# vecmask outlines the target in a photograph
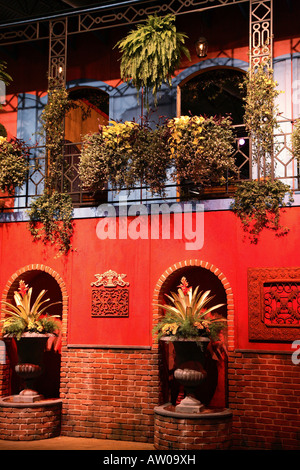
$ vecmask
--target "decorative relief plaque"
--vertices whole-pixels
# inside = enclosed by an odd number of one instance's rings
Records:
[[[91,283],[91,286],[97,288],[92,289],[92,317],[129,317],[129,289],[125,288],[129,286],[129,282],[124,281],[125,274],[118,274],[114,271],[110,270],[102,274],[96,274],[97,281]]]
[[[287,342],[299,339],[300,335],[300,268],[250,268],[248,271],[248,296],[249,318],[249,340],[254,341]]]

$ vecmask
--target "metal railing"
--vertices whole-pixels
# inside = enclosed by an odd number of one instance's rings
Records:
[[[180,184],[170,181],[166,181],[164,197],[152,195],[150,191],[145,186],[134,187],[130,192],[126,189],[120,193],[125,195],[131,203],[147,203],[164,201],[172,203],[181,200],[193,200],[219,198],[227,198],[233,195],[237,183],[243,180],[257,179],[259,172],[259,168],[253,161],[251,153],[251,142],[243,125],[234,126],[235,143],[233,155],[235,159],[237,170],[236,174],[228,175],[226,182],[222,185],[215,185],[203,188],[189,182],[184,182]],[[82,189],[78,172],[78,166],[80,158],[82,143],[68,143],[64,144],[65,167],[60,179],[57,183],[58,191],[67,192],[71,197],[75,207],[92,207],[105,202],[117,203],[120,195],[108,187],[94,193]],[[31,148],[29,160],[30,168],[26,183],[22,188],[15,191],[14,198],[14,204],[12,204],[12,196],[4,195],[1,200],[7,201],[3,210],[15,210],[28,208],[32,199],[43,193],[46,174],[45,146],[36,146]],[[292,189],[297,190],[300,184],[300,177],[299,164],[293,156],[291,142],[292,120],[283,120],[280,124],[280,129],[274,136],[273,172],[275,179],[280,179],[289,184]]]

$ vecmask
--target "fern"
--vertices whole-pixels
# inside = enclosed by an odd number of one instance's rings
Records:
[[[123,39],[116,44],[122,54],[120,67],[121,77],[126,82],[131,81],[136,88],[138,93],[142,88],[145,92],[145,102],[148,108],[148,96],[152,92],[156,106],[157,102],[157,94],[163,83],[167,83],[171,86],[171,77],[180,64],[181,55],[184,54],[190,59],[190,55],[188,50],[184,45],[187,36],[183,33],[176,32],[175,17],[171,15],[164,17],[150,16],[145,24],[140,24]]]

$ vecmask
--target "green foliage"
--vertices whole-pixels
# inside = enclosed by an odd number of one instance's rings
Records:
[[[29,223],[29,230],[35,240],[42,240],[44,244],[48,243],[57,245],[59,249],[59,255],[66,254],[72,249],[71,240],[73,233],[72,217],[73,213],[72,198],[67,194],[58,192],[56,187],[61,178],[65,162],[63,150],[64,130],[64,119],[67,112],[74,105],[68,100],[68,91],[55,80],[51,80],[48,92],[48,102],[44,109],[41,118],[41,122],[43,127],[42,133],[46,138],[47,174],[45,180],[45,189],[43,194],[32,201],[28,212],[30,220]]]
[[[157,93],[164,82],[171,84],[171,76],[179,66],[182,52],[190,59],[189,50],[183,45],[187,36],[176,31],[175,21],[175,17],[169,14],[165,17],[149,16],[147,20],[144,24],[140,24],[123,39],[116,44],[122,54],[120,72],[121,70],[121,78],[125,81],[131,81],[138,90],[145,89],[145,102],[148,103],[148,96],[151,91],[157,104]]]
[[[103,189],[109,180],[112,189],[119,190],[123,188],[131,189],[136,185],[147,185],[153,193],[163,193],[166,179],[166,172],[170,164],[170,156],[168,146],[168,129],[164,125],[152,130],[147,121],[140,125],[135,122],[116,123],[112,121],[110,126],[102,126],[99,133],[85,136],[79,167],[79,174],[83,187],[90,190]]]
[[[56,180],[60,178],[64,162],[63,148],[64,134],[64,119],[67,112],[70,109],[71,103],[68,99],[68,94],[67,90],[54,80],[51,80],[48,92],[48,101],[43,111],[40,119],[42,126],[42,133],[46,138],[46,148],[48,163],[48,171],[46,183],[48,187],[54,187]]]
[[[0,137],[7,137],[7,133],[6,129],[4,125],[0,123]]]
[[[275,231],[277,236],[288,234],[289,229],[280,225],[280,208],[289,205],[293,202],[292,193],[290,187],[279,180],[265,180],[263,181],[246,181],[241,183],[238,187],[235,194],[235,199],[231,206],[232,211],[241,219],[244,231],[248,234],[251,242],[257,244],[259,235],[264,228]],[[284,200],[287,193],[289,197],[287,204]]]
[[[35,240],[42,240],[45,244],[48,243],[57,245],[59,249],[59,254],[66,254],[72,249],[71,240],[73,233],[73,227],[72,220],[73,208],[72,201],[69,195],[64,193],[60,193],[53,191],[45,190],[43,194],[34,200],[32,202],[28,211],[30,219],[29,224],[29,230]]]
[[[292,134],[292,141],[293,153],[294,157],[298,160],[299,163],[300,159],[300,120],[297,120],[296,124],[294,126]]]
[[[12,81],[12,77],[6,72],[6,62],[4,61],[0,61],[0,80],[1,80],[7,85]]]
[[[15,305],[7,302],[1,302],[6,307],[1,311],[7,316],[1,321],[3,324],[3,333],[11,336],[15,336],[18,340],[24,332],[46,333],[55,333],[60,327],[60,326],[55,319],[59,316],[53,315],[49,315],[45,312],[49,307],[62,302],[57,302],[45,305],[51,299],[42,300],[46,292],[45,289],[41,291],[34,302],[32,302],[32,288],[28,288],[24,281],[20,281],[18,291],[14,291],[14,297]]]
[[[171,304],[157,305],[166,311],[165,315],[154,328],[153,332],[158,334],[158,339],[164,336],[170,336],[175,339],[182,338],[193,338],[206,337],[210,338],[214,341],[219,339],[219,334],[225,327],[226,319],[214,316],[211,313],[221,307],[223,304],[208,306],[213,298],[210,294],[210,291],[203,292],[199,292],[199,285],[193,291],[191,287],[188,287],[188,283],[185,277],[182,277],[181,284],[178,289],[178,294],[172,292],[167,298],[171,301]]]
[[[170,149],[175,162],[174,179],[180,178],[191,181],[198,185],[208,186],[214,183],[221,183],[226,181],[227,174],[234,173],[236,170],[235,161],[233,155],[233,135],[231,127],[231,120],[227,117],[216,118],[212,117],[205,118],[201,116],[182,116],[170,120],[167,125],[171,133],[169,141]]]
[[[6,191],[11,195],[16,187],[22,187],[26,180],[28,174],[29,164],[28,162],[29,150],[28,146],[21,140],[14,138],[9,141],[4,137],[0,137],[0,191]]]
[[[277,120],[278,112],[278,108],[275,104],[275,98],[281,93],[277,89],[277,83],[273,78],[273,70],[266,65],[260,64],[256,69],[249,71],[242,86],[246,88],[244,122],[247,130],[252,138],[252,158],[253,162],[258,164],[264,178],[270,176],[270,159],[272,155],[274,146],[274,131],[278,126]]]

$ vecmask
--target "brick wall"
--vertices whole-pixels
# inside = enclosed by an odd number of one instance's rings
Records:
[[[233,413],[233,448],[238,449],[246,449],[291,450],[300,449],[300,421],[299,417],[300,403],[300,365],[293,365],[291,358],[291,354],[265,353],[254,352],[238,352],[230,354],[228,372],[229,400],[229,406]]]
[[[60,435],[61,413],[61,400],[52,400],[51,403],[47,402],[40,402],[32,404],[26,404],[17,406],[9,406],[9,403],[2,403],[0,407],[0,439],[9,440],[38,440],[56,437]]]
[[[125,440],[131,440],[143,442],[153,442],[154,428],[153,408],[158,404],[159,389],[157,353],[147,350],[119,349],[66,349],[62,351],[61,386],[61,397],[63,401],[62,434],[77,437]]]

